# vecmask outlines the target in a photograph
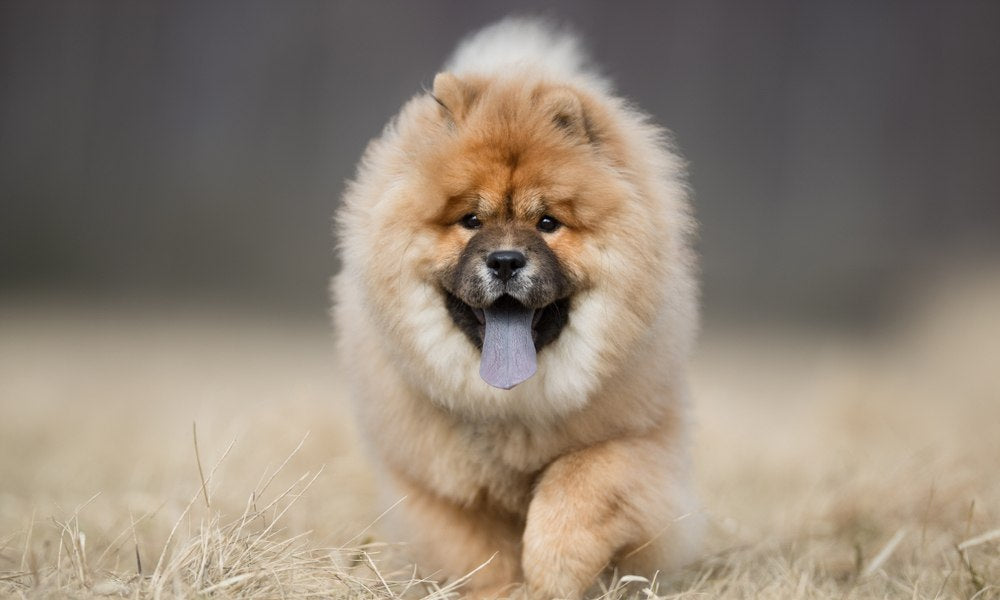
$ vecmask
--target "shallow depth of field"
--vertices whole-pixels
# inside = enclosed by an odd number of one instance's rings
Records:
[[[590,598],[1000,599],[1000,71],[1000,2],[670,1],[553,0],[377,2],[170,1],[132,2],[8,0],[0,3],[0,598],[458,598],[463,584],[396,563],[402,549],[381,534],[363,439],[354,428],[333,353],[327,285],[338,264],[330,219],[365,147],[409,98],[427,89],[461,37],[509,14],[544,15],[579,32],[592,58],[620,94],[669,129],[689,168],[703,291],[704,331],[691,365],[696,479],[709,525],[707,550],[687,569],[648,581],[610,572]]]
[[[0,595],[16,597],[189,597],[200,593],[223,598],[457,596],[457,582],[433,582],[433,574],[388,570],[382,561],[397,550],[377,533],[369,479],[332,362],[329,330],[324,322],[268,320],[267,315],[226,311],[4,304],[0,320]],[[873,331],[708,324],[693,367],[698,481],[711,526],[709,552],[688,571],[648,583],[627,578],[593,589],[594,597],[996,598],[1000,591],[1000,280],[989,270],[942,277],[901,306],[892,321]]]

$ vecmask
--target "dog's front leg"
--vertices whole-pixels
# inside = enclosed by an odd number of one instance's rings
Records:
[[[530,504],[524,536],[522,566],[529,594],[534,599],[579,598],[612,560],[620,556],[652,553],[658,556],[651,561],[656,569],[670,566],[658,560],[676,552],[678,542],[685,547],[690,540],[675,537],[681,531],[671,531],[671,521],[692,505],[683,499],[690,494],[684,456],[673,453],[671,444],[660,435],[608,441],[563,456],[551,463],[541,476]]]

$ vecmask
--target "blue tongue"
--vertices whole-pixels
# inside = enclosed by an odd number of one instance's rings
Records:
[[[502,389],[510,389],[531,377],[536,371],[536,352],[532,335],[532,320],[534,311],[512,302],[500,302],[492,307],[484,309],[485,323],[480,372],[482,379],[491,386]]]

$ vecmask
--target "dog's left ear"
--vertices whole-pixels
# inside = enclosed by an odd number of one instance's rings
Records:
[[[580,99],[573,91],[563,88],[558,88],[545,95],[542,101],[543,110],[551,118],[553,125],[571,135],[591,142],[583,104]]]
[[[443,116],[457,124],[463,120],[475,98],[476,94],[476,89],[449,72],[440,72],[435,76],[431,95],[439,105]]]

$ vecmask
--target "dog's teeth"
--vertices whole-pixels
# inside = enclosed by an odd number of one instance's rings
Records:
[[[544,309],[540,308],[541,309],[536,309],[533,315],[532,322],[532,327],[536,327],[540,320],[543,313]]]
[[[480,324],[485,324],[485,315],[483,310],[478,308],[473,308],[473,311],[476,317]]]

